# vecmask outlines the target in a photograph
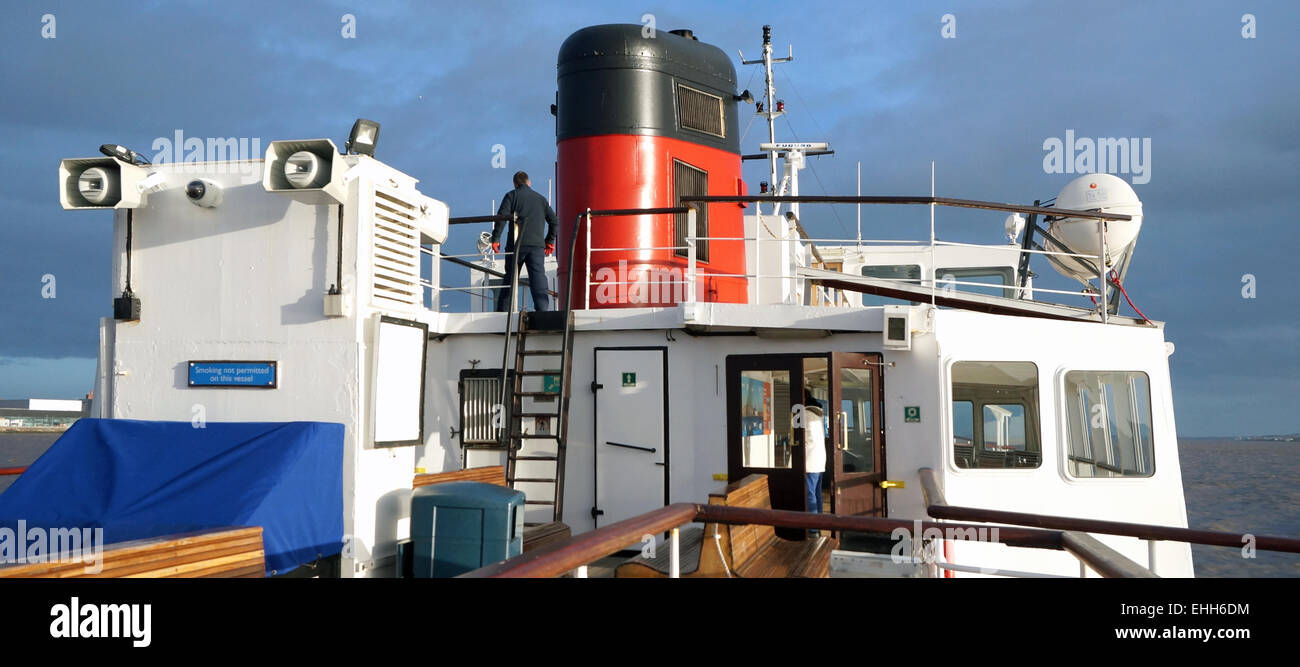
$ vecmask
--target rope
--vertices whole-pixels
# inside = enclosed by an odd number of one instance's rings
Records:
[[[732,578],[733,576],[728,567],[725,556],[720,545],[720,534],[717,524],[713,524],[714,531],[713,532],[713,536],[718,553],[728,578]]]
[[[1150,323],[1150,320],[1136,307],[1123,286],[1115,270],[1111,270],[1108,277],[1114,286],[1118,288],[1128,304],[1142,319],[1144,323]]]

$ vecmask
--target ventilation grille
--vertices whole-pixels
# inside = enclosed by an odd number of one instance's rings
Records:
[[[674,160],[673,185],[677,206],[683,206],[680,196],[703,196],[708,194],[708,176],[706,172],[678,160]],[[674,235],[674,246],[682,249],[673,251],[677,256],[688,257],[687,242],[688,222],[686,213],[675,214]],[[708,205],[700,207],[696,225],[696,236],[705,237],[709,236],[708,213]],[[709,258],[709,241],[696,241],[696,261],[707,262]]]
[[[678,115],[680,127],[712,135],[720,138],[724,137],[723,109],[722,98],[678,83],[677,89]]]
[[[406,310],[421,304],[422,290],[420,283],[420,232],[415,223],[417,207],[388,192],[374,191],[372,250],[372,303],[377,306],[400,306]]]
[[[462,377],[462,411],[461,415],[462,433],[462,444],[467,445],[498,445],[501,441],[503,427],[493,427],[494,406],[501,402],[499,375],[495,377]]]

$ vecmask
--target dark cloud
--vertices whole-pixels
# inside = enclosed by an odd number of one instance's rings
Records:
[[[0,244],[0,358],[93,356],[98,318],[109,311],[111,215],[59,210],[54,176],[58,158],[91,155],[104,142],[122,143],[150,155],[153,141],[181,129],[187,136],[282,138],[329,136],[341,144],[354,117],[369,117],[383,123],[378,157],[422,180],[423,191],[447,201],[458,214],[484,213],[509,187],[508,174],[522,167],[544,184],[554,162],[553,120],[547,111],[555,90],[555,52],[568,33],[589,24],[638,21],[651,12],[659,29],[687,27],[733,56],[758,57],[760,25],[771,23],[778,56],[794,43],[795,62],[780,66],[777,84],[792,113],[777,125],[781,137],[830,140],[837,153],[803,174],[803,192],[852,193],[856,161],[861,160],[864,193],[927,193],[934,160],[938,193],[951,196],[1022,202],[1054,196],[1071,176],[1043,173],[1043,141],[1073,129],[1079,136],[1151,138],[1151,182],[1137,186],[1147,217],[1128,287],[1139,307],[1167,325],[1178,350],[1171,361],[1184,433],[1229,432],[1214,405],[1217,386],[1254,397],[1227,419],[1241,427],[1290,408],[1300,387],[1297,320],[1300,304],[1290,273],[1298,235],[1291,203],[1300,166],[1300,88],[1295,85],[1297,6],[1286,2],[1150,5],[1112,1],[1087,3],[955,3],[764,5],[734,2],[649,7],[642,4],[390,3],[43,3],[39,8],[4,6],[0,32],[8,54],[0,68],[7,101],[0,108],[0,200],[5,203]],[[921,238],[929,234],[926,209],[867,208],[862,226],[867,237]],[[987,243],[1001,239],[1001,216],[965,211],[940,211],[940,238]],[[814,234],[825,237],[854,233],[854,211],[809,208],[803,214]],[[747,152],[767,136],[764,124],[741,117]],[[1240,16],[1249,11],[1258,17],[1258,40],[1241,39]],[[759,94],[763,77],[737,64],[740,84]],[[41,299],[41,278],[48,272],[58,279],[58,299]],[[1076,287],[1040,266],[1040,286],[1066,289]],[[58,39],[40,39],[41,14],[56,16]],[[957,39],[940,38],[941,15],[956,15]],[[357,40],[340,38],[343,14],[355,16]],[[745,172],[752,185],[766,177],[764,164],[748,163]],[[1257,280],[1257,299],[1240,296],[1245,273]],[[496,144],[507,150],[507,170],[491,168]],[[469,252],[469,237],[452,240],[448,252]],[[452,272],[445,282],[463,284],[468,278]]]

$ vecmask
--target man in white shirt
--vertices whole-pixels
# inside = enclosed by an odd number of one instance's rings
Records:
[[[804,400],[804,437],[806,493],[806,511],[819,514],[822,509],[822,481],[828,465],[825,438],[826,431],[824,411],[820,403],[812,396],[811,392],[805,391]]]

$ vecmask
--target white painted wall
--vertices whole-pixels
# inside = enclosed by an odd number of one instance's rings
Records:
[[[166,177],[165,190],[150,195],[146,205],[133,213],[132,287],[143,304],[138,322],[106,322],[103,347],[105,417],[181,421],[330,421],[345,425],[343,485],[345,534],[353,540],[344,552],[343,576],[366,576],[390,570],[395,540],[406,536],[415,447],[375,448],[370,440],[369,415],[374,342],[373,319],[379,312],[405,318],[429,318],[423,308],[376,307],[369,292],[371,211],[376,187],[421,201],[414,180],[370,159],[338,157],[338,169],[366,162],[348,186],[344,223],[344,293],[352,308],[350,317],[325,317],[323,303],[327,288],[336,282],[337,208],[304,204],[267,190],[247,174],[261,174],[262,161],[155,166]],[[274,389],[189,388],[187,380],[188,360],[277,360],[279,386]],[[199,177],[223,187],[223,202],[216,208],[200,208],[185,197],[184,184]],[[126,211],[115,213],[114,297],[124,286]]]
[[[913,312],[913,347],[909,352],[884,350],[884,388],[887,478],[905,482],[905,488],[887,491],[890,517],[925,518],[918,468],[935,468],[951,504],[1186,527],[1186,521],[1163,336],[1161,329],[1057,321],[939,310],[930,325],[925,305]],[[727,355],[881,351],[880,309],[857,310],[718,304],[703,315],[717,329],[808,324],[809,311],[822,311],[827,327],[858,317],[858,331],[780,339],[749,335],[693,337],[679,329],[619,330],[620,319],[639,325],[673,322],[671,309],[633,309],[582,319],[574,344],[565,520],[577,533],[593,529],[595,445],[592,436],[592,349],[598,347],[663,345],[668,347],[670,400],[670,501],[702,502],[726,485],[712,477],[726,472],[725,368]],[[1150,375],[1157,471],[1153,478],[1077,480],[1065,475],[1059,396],[1064,369],[1140,370]],[[1031,470],[969,470],[956,468],[951,452],[949,367],[956,360],[1033,361],[1038,367],[1043,464]],[[1061,552],[993,547],[961,543],[952,548],[957,563],[1077,575],[1077,560]],[[446,367],[429,367],[430,381],[452,377],[472,359],[482,359],[481,367],[500,367],[501,336],[465,333],[430,343]],[[1168,576],[1191,575],[1190,550],[1185,544],[1160,544],[1156,569]],[[445,403],[426,406],[443,427],[458,423],[455,382],[446,379]],[[455,458],[456,442],[427,447],[421,462],[430,469]],[[1135,540],[1102,538],[1145,566],[1147,550]],[[475,451],[470,466],[502,463],[502,453]],[[443,324],[455,328],[487,327],[490,322],[453,316]],[[922,422],[904,422],[905,406],[920,406]]]

